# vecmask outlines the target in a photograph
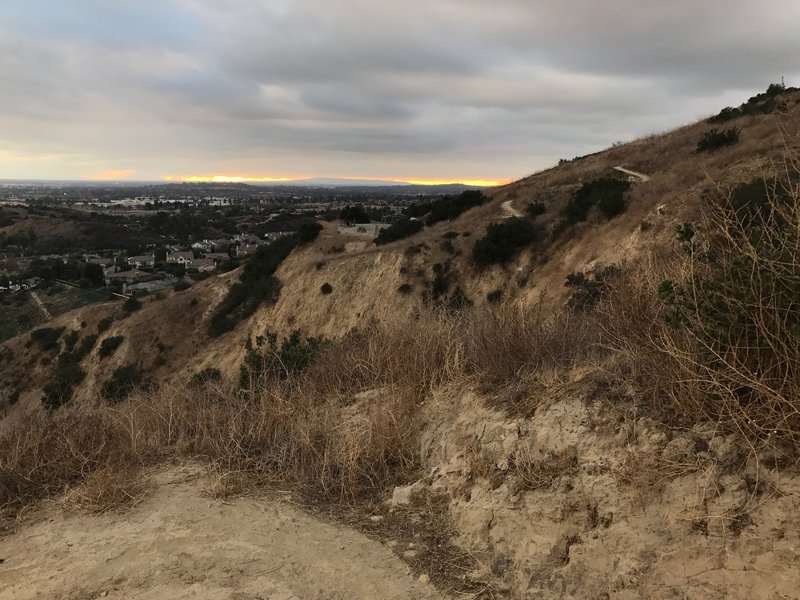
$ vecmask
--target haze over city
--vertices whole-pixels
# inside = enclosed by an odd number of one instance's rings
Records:
[[[511,180],[568,158],[694,120],[743,99],[784,75],[788,85],[798,81],[800,4],[789,1],[769,1],[756,11],[741,1],[673,2],[654,6],[626,0],[608,2],[507,0],[499,3],[408,0],[401,3],[346,1],[144,0],[134,3],[111,3],[98,0],[33,0],[0,4],[0,178],[35,179],[278,181],[317,177],[383,179],[424,183],[457,181],[487,185]]]

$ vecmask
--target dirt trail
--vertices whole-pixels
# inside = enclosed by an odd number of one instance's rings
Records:
[[[406,565],[385,546],[351,530],[321,522],[284,502],[259,499],[238,499],[226,503],[202,493],[207,481],[197,469],[174,469],[158,476],[157,489],[131,512],[98,516],[68,515],[52,508],[40,521],[0,540],[0,600],[20,600],[50,598],[89,599],[97,598],[175,600],[192,598],[249,600],[364,599],[427,599],[444,598],[432,586],[420,583],[408,573]]]
[[[621,172],[626,174],[633,178],[637,179],[641,182],[648,182],[651,178],[647,175],[634,171],[625,168],[621,166],[615,166],[614,169]]]
[[[49,321],[53,319],[52,315],[41,300],[38,295],[35,291],[30,291],[30,295],[47,320]]]
[[[523,216],[522,213],[515,209],[512,205],[512,200],[508,200],[503,202],[501,206],[504,213],[504,218],[519,218]]]

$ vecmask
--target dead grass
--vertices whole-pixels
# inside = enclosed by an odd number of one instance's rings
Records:
[[[576,472],[578,466],[577,451],[572,447],[559,452],[554,452],[544,456],[535,455],[529,449],[523,448],[518,450],[511,465],[511,471],[515,477],[515,492],[534,490],[550,487],[562,477],[572,475]]]

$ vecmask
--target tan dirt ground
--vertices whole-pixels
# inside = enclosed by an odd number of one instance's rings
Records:
[[[186,467],[157,473],[155,491],[131,511],[120,514],[89,515],[72,513],[48,506],[35,522],[0,540],[0,600],[56,599],[85,600],[97,598],[171,600],[198,598],[214,600],[399,599],[429,599],[444,598],[431,585],[418,582],[389,548],[350,529],[325,523],[280,500],[242,498],[222,502],[203,491],[208,482],[201,469]]]

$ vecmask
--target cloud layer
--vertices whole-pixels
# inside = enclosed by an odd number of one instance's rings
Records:
[[[450,179],[507,179],[522,176],[557,160],[686,122],[740,101],[785,74],[788,83],[798,83],[800,4],[792,0],[768,0],[758,6],[738,0],[674,1],[655,5],[627,0],[497,0],[410,0],[382,2],[362,0],[140,0],[122,5],[101,0],[28,0],[0,6],[0,178],[68,178],[114,176],[153,179],[168,175],[345,176]]]

